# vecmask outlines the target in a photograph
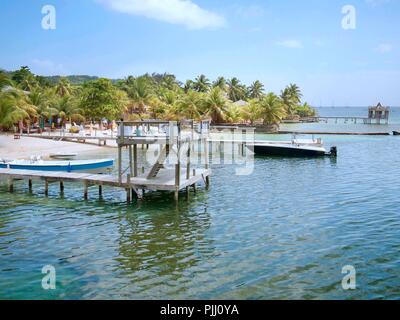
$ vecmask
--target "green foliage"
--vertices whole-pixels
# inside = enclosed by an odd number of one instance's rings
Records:
[[[248,96],[252,99],[257,99],[261,98],[264,94],[264,85],[259,81],[257,80],[253,82],[248,89]]]
[[[235,77],[227,81],[228,89],[228,96],[231,101],[235,102],[241,100],[246,100],[247,98],[247,89],[245,85],[241,84],[240,80]]]
[[[286,115],[286,111],[281,99],[273,93],[269,93],[261,99],[258,102],[259,109],[260,115],[263,120],[264,125],[270,125],[279,124]]]
[[[266,94],[262,83],[257,80],[247,87],[237,77],[227,80],[223,77],[219,77],[213,83],[203,74],[192,80],[187,80],[184,84],[178,81],[174,75],[166,73],[162,74],[154,73],[136,77],[130,76],[123,80],[112,80],[88,76],[48,77],[34,75],[27,66],[12,72],[0,71],[0,126],[7,128],[11,127],[21,120],[27,122],[38,121],[56,116],[60,118],[62,124],[69,121],[99,120],[103,118],[114,120],[123,117],[127,119],[136,119],[153,118],[170,120],[210,118],[215,123],[248,121],[252,124],[260,120],[265,124],[277,124],[286,117],[306,117],[315,115],[315,111],[310,105],[302,102],[302,93],[297,85],[291,84],[282,91],[279,97],[272,93]],[[232,103],[241,100],[247,101],[247,105],[236,105]]]
[[[316,110],[308,104],[306,103],[302,104],[304,105],[300,105],[296,107],[296,114],[300,116],[301,117],[312,117],[316,116]]]
[[[125,93],[115,87],[109,79],[101,78],[100,79],[88,82],[83,85],[79,106],[84,112],[85,116],[91,119],[99,120],[103,118],[113,119],[119,118],[122,113],[127,102]]]

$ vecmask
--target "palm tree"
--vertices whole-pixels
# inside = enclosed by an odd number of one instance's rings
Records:
[[[219,77],[214,81],[212,85],[214,88],[217,87],[224,91],[226,91],[227,87],[227,84],[225,78],[221,76],[222,77]]]
[[[56,93],[61,97],[68,96],[72,94],[72,88],[70,83],[68,79],[66,78],[61,78],[58,83],[56,87]]]
[[[258,99],[253,99],[248,102],[250,103],[243,108],[242,107],[241,113],[241,117],[245,120],[249,120],[251,125],[254,125],[254,122],[261,118],[261,115],[259,101]]]
[[[4,88],[8,86],[10,86],[12,85],[12,81],[11,80],[7,75],[6,73],[0,71],[0,91]]]
[[[79,105],[77,101],[74,97],[66,95],[56,100],[54,105],[54,109],[56,109],[58,117],[61,118],[61,125],[64,126],[66,121],[85,121],[85,117],[83,116],[84,112],[80,107],[79,109]]]
[[[205,75],[201,75],[196,78],[193,86],[195,91],[202,92],[208,92],[210,88],[211,85],[209,80]]]
[[[248,94],[250,98],[254,99],[258,99],[262,97],[264,93],[264,85],[259,81],[257,80],[253,82],[248,89]]]
[[[275,125],[279,124],[286,115],[285,109],[283,104],[281,100],[278,96],[273,93],[269,93],[261,99],[260,99],[258,103],[260,110],[260,115],[263,120],[263,125]]]
[[[49,90],[44,91],[36,87],[32,92],[28,93],[25,98],[25,105],[34,108],[36,112],[39,119],[39,123],[41,126],[45,119],[50,119],[52,116],[57,115],[58,111],[54,106],[53,102],[55,98],[53,92]]]
[[[198,120],[201,118],[200,107],[201,109],[202,96],[198,92],[191,90],[189,90],[187,94],[181,96],[177,102],[178,109],[177,110],[180,114],[188,119]]]
[[[296,113],[301,117],[312,117],[316,115],[316,110],[310,105],[306,102],[304,104],[297,107],[296,109]]]
[[[212,123],[221,123],[223,122],[229,105],[227,99],[223,95],[221,89],[217,87],[218,88],[214,88],[208,93],[203,101],[203,108],[204,112],[207,116],[211,117]]]
[[[16,123],[20,121],[29,120],[31,116],[35,116],[36,112],[35,108],[25,103],[24,98],[24,93],[14,88],[12,90],[2,91],[0,89],[0,126],[7,129],[12,127]]]
[[[152,98],[152,93],[150,85],[147,78],[143,77],[134,78],[130,76],[125,82],[124,89],[127,93],[132,102],[132,107],[130,112],[135,111],[139,113],[144,113],[146,110],[146,106]]]
[[[290,84],[287,88],[290,96],[293,101],[297,104],[300,104],[301,102],[302,94],[300,88],[295,84]]]
[[[230,80],[228,80],[228,95],[230,100],[234,102],[241,100],[245,100],[246,98],[246,94],[247,88],[239,82],[241,81],[235,77]]]
[[[281,91],[280,97],[288,115],[292,115],[295,113],[296,105],[294,101],[288,87],[285,88],[285,89]]]
[[[185,83],[184,88],[183,88],[185,93],[186,93],[190,90],[194,90],[194,82],[191,80],[187,80]]]

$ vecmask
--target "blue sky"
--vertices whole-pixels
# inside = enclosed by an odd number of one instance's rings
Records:
[[[181,81],[204,74],[213,79],[220,75],[227,77],[238,76],[246,85],[257,79],[261,80],[269,91],[279,92],[285,85],[294,82],[302,88],[306,100],[315,105],[357,106],[373,104],[379,101],[392,106],[400,106],[400,0],[331,0],[327,1],[313,0],[298,1],[294,0],[118,0],[48,0],[44,1],[2,0],[0,6],[0,33],[1,39],[0,68],[11,70],[27,64],[36,74],[49,75],[86,74],[116,78],[155,72],[168,72],[176,74]],[[44,5],[53,5],[56,10],[56,30],[44,30],[41,25],[43,16],[41,10]],[[342,8],[346,5],[353,5],[356,10],[356,28],[349,30],[342,29]]]

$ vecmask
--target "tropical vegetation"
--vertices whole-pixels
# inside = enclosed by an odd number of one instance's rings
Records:
[[[62,126],[68,122],[77,122],[128,119],[146,119],[150,118],[170,120],[191,119],[211,119],[213,124],[230,123],[239,123],[252,125],[259,124],[264,126],[277,125],[283,120],[316,115],[315,111],[307,102],[303,102],[300,88],[296,84],[291,84],[282,90],[279,95],[266,91],[265,87],[258,79],[247,86],[236,77],[229,79],[219,77],[213,81],[203,75],[182,83],[173,74],[146,74],[138,77],[130,76],[121,80],[115,80],[85,76],[76,76],[62,77],[58,76],[46,77],[33,74],[27,66],[11,72],[0,71],[0,128],[6,130],[18,126],[27,127],[35,124],[42,129],[45,125]]]

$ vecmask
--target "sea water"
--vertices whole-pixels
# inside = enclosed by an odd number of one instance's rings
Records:
[[[392,136],[322,136],[327,147],[336,145],[339,151],[337,159],[325,158],[318,159],[256,158],[253,173],[246,176],[236,176],[236,165],[212,165],[211,189],[198,188],[197,194],[191,193],[188,200],[183,192],[177,205],[170,193],[156,192],[147,194],[144,200],[126,205],[124,191],[104,187],[104,198],[99,200],[96,188],[90,189],[88,202],[83,200],[82,184],[66,183],[64,195],[60,196],[58,185],[50,185],[49,197],[45,197],[43,183],[34,182],[33,194],[29,194],[26,182],[15,182],[14,193],[10,194],[5,183],[0,184],[0,299],[299,299],[400,299],[400,213],[399,180],[400,138]],[[356,272],[356,290],[343,290],[343,266],[352,266]],[[49,265],[55,268],[56,290],[44,290],[42,268]],[[395,121],[388,126],[359,125],[358,130],[372,131],[399,128]],[[96,157],[116,156],[115,149],[108,149]],[[348,114],[345,108],[336,108],[335,112],[326,110],[334,115]],[[260,135],[260,139],[281,139],[290,137]],[[357,115],[364,116],[364,111],[360,109]]]

